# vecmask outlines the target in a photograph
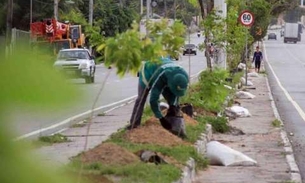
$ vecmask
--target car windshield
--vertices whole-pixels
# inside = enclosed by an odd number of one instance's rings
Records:
[[[195,47],[195,45],[193,44],[186,44],[184,47],[188,49],[194,49]]]
[[[67,51],[60,51],[58,55],[58,60],[62,60],[74,58],[75,59],[89,59],[88,53],[84,50],[85,51],[81,50],[71,50]]]

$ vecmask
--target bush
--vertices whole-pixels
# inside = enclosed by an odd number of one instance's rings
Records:
[[[227,84],[227,82],[225,81],[228,76],[228,72],[225,70],[217,69],[212,72],[210,71],[205,71],[200,74],[198,84],[192,86],[192,87],[189,91],[188,95],[181,100],[184,101],[188,101],[186,102],[191,103],[196,107],[203,108],[206,110],[216,112],[220,111],[223,107],[225,100],[229,93],[228,89],[223,86]]]

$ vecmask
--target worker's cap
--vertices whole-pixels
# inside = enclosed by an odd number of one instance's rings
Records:
[[[188,77],[180,73],[176,73],[169,79],[169,83],[168,84],[169,88],[174,95],[179,96],[184,96],[187,90],[188,84]]]

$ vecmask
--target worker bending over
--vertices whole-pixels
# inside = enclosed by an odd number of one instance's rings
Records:
[[[138,95],[131,115],[130,124],[126,129],[132,129],[138,127],[141,123],[141,119],[146,100],[150,90],[151,91],[150,98],[150,106],[156,118],[160,120],[161,124],[164,128],[168,129],[170,128],[170,124],[163,116],[160,109],[159,102],[161,93],[169,105],[178,106],[178,98],[185,95],[188,87],[189,80],[188,75],[184,69],[180,66],[176,64],[166,57],[162,57],[164,58],[160,58],[160,62],[152,62],[148,61],[143,65],[141,70],[139,74]]]

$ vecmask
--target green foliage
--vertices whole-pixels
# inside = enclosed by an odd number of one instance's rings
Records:
[[[28,44],[20,50],[14,50],[14,53],[8,58],[0,54],[1,59],[0,66],[0,74],[1,78],[5,78],[0,81],[0,139],[1,149],[0,154],[1,158],[0,171],[0,183],[42,183],[40,182],[48,183],[61,182],[72,183],[71,179],[67,176],[59,169],[56,170],[51,167],[41,163],[38,158],[29,152],[29,147],[22,141],[12,141],[13,138],[10,130],[7,125],[9,122],[7,119],[7,109],[9,106],[14,104],[19,105],[21,104],[27,107],[37,106],[37,111],[42,108],[50,110],[50,106],[60,108],[64,104],[76,98],[77,91],[64,80],[64,78],[57,74],[54,70],[44,59],[45,57],[37,52],[33,53],[28,48]]]
[[[229,131],[230,129],[228,124],[228,120],[224,117],[212,117],[206,116],[208,117],[201,117],[201,120],[206,121],[206,123],[208,123],[212,125],[212,128],[214,132],[225,133]]]
[[[252,36],[254,40],[252,41],[259,41],[266,36],[268,25],[270,24],[271,18],[271,4],[270,4],[264,0],[255,0],[251,1],[250,11],[254,14],[255,20],[253,25],[250,30]],[[262,31],[262,34],[260,35],[256,34],[256,33],[260,27]]]
[[[131,183],[129,182],[137,183],[148,182],[152,183],[155,182],[170,183],[175,181],[179,179],[181,171],[180,169],[172,165],[168,164],[158,165],[152,164],[140,163],[127,165],[121,166],[123,165],[105,165],[97,163],[95,163],[84,167],[87,169],[92,170],[97,170],[101,174],[120,176],[120,182],[123,183]]]
[[[276,119],[272,121],[272,126],[276,127],[280,127],[281,125],[281,121],[277,119]]]
[[[134,21],[132,28],[123,33],[119,34],[112,38],[108,38],[105,43],[98,46],[97,51],[104,51],[104,55],[105,65],[108,66],[112,65],[117,67],[117,74],[122,77],[127,73],[130,72],[133,74],[137,73],[143,61],[151,60],[150,61],[158,62],[160,57],[168,54],[172,55],[179,52],[180,48],[184,43],[184,39],[181,37],[184,32],[184,27],[179,21],[175,22],[173,26],[169,27],[165,22],[166,20],[156,23],[152,26],[148,22],[151,35],[155,39],[152,42],[150,38],[140,39],[140,34],[138,30],[138,26]]]
[[[197,85],[193,86],[187,96],[185,96],[182,100],[192,104],[196,107],[204,108],[205,109],[211,111],[217,112],[221,110],[223,106],[225,100],[229,92],[227,88],[224,87],[225,83],[226,85],[225,79],[228,75],[227,71],[219,69],[215,69],[213,72],[207,71],[202,72],[199,77],[199,81]]]
[[[18,50],[14,50],[14,54],[0,62],[0,66],[1,70],[0,74],[1,78],[7,78],[0,81],[0,86],[1,90],[0,95],[0,100],[2,105],[17,103],[27,104],[31,106],[49,107],[52,106],[65,105],[69,101],[75,101],[75,98],[81,96],[77,91],[75,87],[68,83],[64,82],[64,78],[58,73],[53,68],[48,61],[49,57],[45,55],[41,55],[40,51],[33,52],[28,48],[28,44]],[[1,58],[5,57],[3,54]]]
[[[173,57],[175,57],[180,50],[180,48],[184,45],[185,41],[185,40],[184,36],[186,28],[180,21],[175,21],[172,26],[168,27],[168,20],[164,18],[161,22],[157,22],[153,23],[148,21],[147,23],[147,27],[149,30],[149,36],[154,38],[155,39],[159,40],[160,38],[160,42],[163,46],[164,51],[169,55]]]
[[[200,123],[197,125],[186,125],[186,132],[187,136],[186,140],[192,143],[195,143],[203,132],[205,131],[206,127],[206,121],[200,120],[202,119],[197,117],[196,120]]]
[[[39,139],[40,141],[53,144],[54,143],[58,143],[69,142],[69,139],[65,136],[61,134],[53,134],[55,135],[47,136],[43,136],[39,137]]]

